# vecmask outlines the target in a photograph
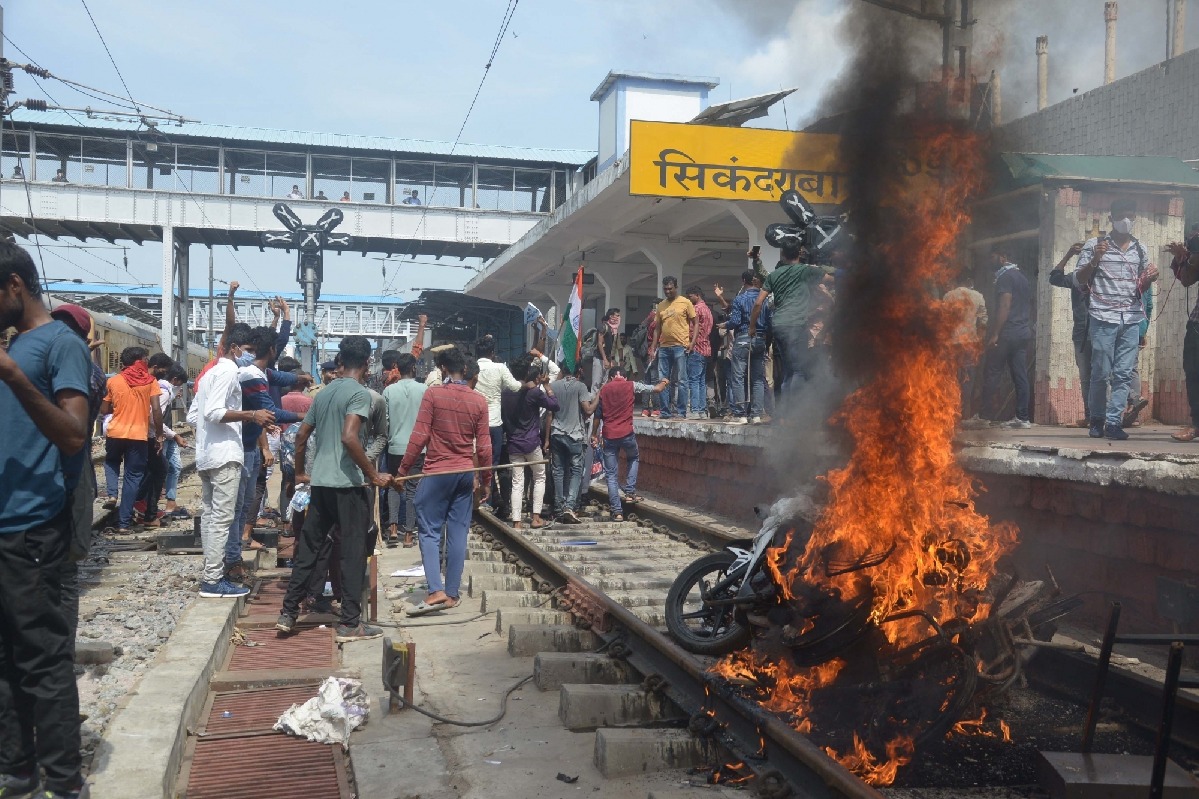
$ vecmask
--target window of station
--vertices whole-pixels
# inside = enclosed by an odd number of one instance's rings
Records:
[[[519,211],[540,212],[545,213],[550,211],[552,172],[548,170],[536,170],[516,169],[514,187],[515,193],[512,211]]]
[[[484,210],[498,210],[502,211],[527,210],[523,207],[517,207],[515,181],[515,169],[510,167],[479,166],[475,207]]]
[[[229,149],[225,154],[225,179],[226,193],[230,194],[261,197],[267,196],[265,175],[267,152]]]
[[[36,178],[40,181],[48,181],[81,183],[83,175],[83,141],[81,137],[44,134],[38,134],[35,139],[36,143]]]
[[[172,183],[164,182],[162,187],[196,193],[219,194],[221,187],[221,181],[219,169],[220,159],[219,149],[214,147],[196,147],[180,145],[176,148],[176,156]]]
[[[296,186],[302,196],[304,196],[307,176],[307,160],[306,155],[274,152],[266,152],[265,157],[265,167],[264,180],[265,196],[270,197],[287,198]]]
[[[3,178],[20,180],[24,178],[31,178],[29,156],[29,139],[27,133],[8,130],[4,130],[0,136],[0,174]]]
[[[133,159],[133,177],[132,184],[134,188],[168,190],[179,190],[173,175],[176,158],[176,147],[172,144],[152,138],[139,138],[132,141]]]
[[[473,168],[466,164],[396,161],[395,204],[424,205],[434,207],[463,208],[472,207]]]

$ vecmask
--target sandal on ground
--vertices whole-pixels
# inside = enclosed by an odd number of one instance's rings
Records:
[[[412,548],[416,546],[416,542],[413,535],[411,533],[407,533],[404,538],[403,545],[402,543],[403,548]]]
[[[448,605],[448,600],[444,600],[439,602],[431,603],[424,601],[415,606],[409,607],[406,612],[408,616],[413,617],[441,611],[447,609]]]
[[[242,549],[243,551],[250,550],[258,550],[265,549],[265,546],[260,542],[254,539],[243,539],[241,543]]]
[[[631,494],[624,494],[621,500],[625,503],[634,504],[644,501],[644,498],[638,494],[635,493]]]
[[[1188,428],[1184,428],[1178,432],[1170,435],[1172,440],[1188,443],[1193,442],[1199,437],[1199,429],[1189,427]]]
[[[612,516],[612,520],[615,522],[620,522],[624,521],[624,515],[619,513]]]

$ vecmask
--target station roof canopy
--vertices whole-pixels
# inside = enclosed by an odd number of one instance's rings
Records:
[[[1199,173],[1183,160],[1166,156],[1100,156],[1057,154],[1006,153],[999,155],[998,180],[1008,188],[1017,188],[1041,183],[1047,180],[1067,181],[1072,180],[1104,182],[1117,182],[1145,185],[1157,184],[1174,187],[1199,186]]]
[[[161,122],[156,129],[165,139],[210,144],[220,143],[237,146],[258,145],[331,151],[420,156],[427,158],[451,158],[457,160],[484,160],[499,163],[517,162],[540,165],[581,166],[596,155],[592,150],[540,148],[447,142],[386,136],[312,132],[194,122],[179,124]],[[89,116],[81,112],[70,113],[59,111],[33,112],[19,108],[10,118],[20,127],[57,128],[61,132],[79,135],[91,130],[100,135],[117,133],[138,136],[152,135],[143,124],[134,120]]]

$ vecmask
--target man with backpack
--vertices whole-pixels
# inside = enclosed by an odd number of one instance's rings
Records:
[[[1083,247],[1074,276],[1075,286],[1090,290],[1089,331],[1091,344],[1090,423],[1089,435],[1093,438],[1127,439],[1122,422],[1139,346],[1141,322],[1145,320],[1144,295],[1158,276],[1158,268],[1148,258],[1146,248],[1131,234],[1136,218],[1136,202],[1128,198],[1116,198],[1110,208],[1111,232],[1105,236],[1088,240]],[[1107,394],[1109,380],[1111,384],[1110,398]]]

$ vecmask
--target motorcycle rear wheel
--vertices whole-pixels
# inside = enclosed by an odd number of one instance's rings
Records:
[[[693,562],[674,581],[666,599],[665,613],[666,625],[673,638],[687,650],[697,654],[721,656],[743,648],[749,644],[752,632],[736,620],[734,605],[713,606],[702,600],[702,596],[725,577],[736,558],[731,552],[722,551],[707,555]],[[724,592],[714,599],[728,599],[734,597],[737,587],[733,586]]]

